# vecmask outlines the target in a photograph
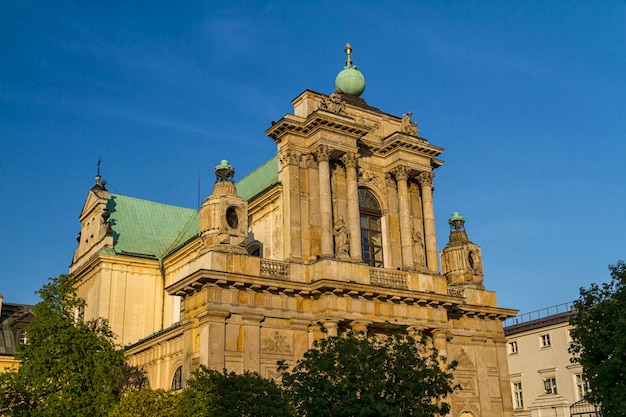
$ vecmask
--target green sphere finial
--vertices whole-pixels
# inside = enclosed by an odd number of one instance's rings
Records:
[[[365,79],[363,75],[352,62],[351,57],[352,49],[350,43],[347,42],[345,52],[347,56],[346,65],[342,71],[340,71],[335,80],[335,88],[340,90],[342,93],[358,97],[362,94],[365,88]]]

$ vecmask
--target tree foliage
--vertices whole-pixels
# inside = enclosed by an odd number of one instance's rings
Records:
[[[41,300],[34,308],[34,318],[26,330],[29,343],[19,347],[16,357],[21,362],[19,370],[2,376],[0,382],[3,386],[0,398],[0,414],[12,416],[106,416],[110,408],[118,399],[124,383],[124,352],[115,348],[112,333],[106,321],[101,319],[84,321],[77,318],[77,312],[84,308],[84,302],[76,294],[75,286],[77,282],[72,276],[63,275],[52,279],[37,292]]]
[[[309,417],[375,417],[398,416],[431,416],[448,414],[450,407],[443,399],[453,392],[451,372],[457,364],[441,365],[445,361],[424,337],[418,340],[410,336],[397,334],[380,338],[367,338],[362,334],[350,332],[343,336],[329,337],[316,341],[313,348],[305,353],[304,358],[289,372],[285,363],[281,363],[282,382],[299,415]]]
[[[242,374],[230,373],[225,370],[221,373],[203,366],[201,366],[187,382],[187,386],[181,395],[180,405],[177,416],[202,417],[292,417],[292,413],[283,391],[274,381],[263,378],[259,374],[247,371]]]
[[[159,389],[155,390],[145,389],[130,391],[123,396],[118,404],[109,412],[108,417],[133,417],[137,416],[148,417],[171,417],[177,412],[180,395],[176,393]]]
[[[582,365],[584,376],[590,385],[590,391],[586,397],[590,402],[600,405],[604,417],[623,416],[623,408],[626,403],[626,266],[622,260],[615,265],[609,266],[612,278],[611,282],[598,285],[593,283],[588,289],[580,288],[580,298],[573,304],[576,312],[569,321],[573,328],[570,333],[573,340],[569,351],[575,355],[574,360]]]

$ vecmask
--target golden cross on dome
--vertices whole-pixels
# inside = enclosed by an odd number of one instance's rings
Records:
[[[346,43],[346,49],[344,50],[347,56],[346,66],[350,66],[352,65],[351,56],[352,49],[350,43]]]

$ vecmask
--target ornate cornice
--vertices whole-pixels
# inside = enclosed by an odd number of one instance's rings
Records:
[[[385,156],[395,151],[400,150],[410,151],[410,152],[427,156],[431,158],[435,158],[443,152],[443,148],[431,145],[430,145],[426,139],[420,138],[401,132],[395,132],[381,140],[381,142],[374,142],[370,140],[364,140],[364,142],[372,152],[378,156]]]
[[[358,139],[364,136],[369,132],[371,128],[360,126],[347,117],[340,116],[323,111],[316,111],[305,120],[289,115],[272,125],[265,133],[277,143],[281,142],[284,136],[289,134],[304,137],[309,137],[320,130],[324,130]]]

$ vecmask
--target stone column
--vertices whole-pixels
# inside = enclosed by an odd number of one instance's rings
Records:
[[[285,195],[283,222],[285,228],[283,235],[284,254],[287,259],[302,259],[302,253],[301,224],[300,213],[301,209],[300,204],[300,152],[289,149],[285,149],[279,155],[283,173],[282,178]]]
[[[405,270],[414,270],[413,244],[411,218],[409,195],[408,194],[408,182],[407,184],[409,168],[405,166],[398,166],[395,171],[396,181],[397,181],[400,218],[400,231],[402,262],[402,268]]]
[[[304,160],[306,164],[307,174],[307,182],[308,208],[308,227],[304,228],[308,231],[308,237],[303,240],[308,244],[307,253],[307,259],[315,256],[321,253],[321,220],[320,209],[319,186],[319,181],[320,177],[318,169],[318,165],[313,154],[308,154]]]
[[[360,240],[361,236],[360,229],[360,215],[358,195],[357,166],[358,154],[350,152],[343,155],[342,160],[346,168],[347,190],[348,212],[348,217],[347,221],[350,234],[350,257],[354,262],[362,262],[361,244]]]
[[[434,177],[434,173],[430,172],[423,172],[419,174],[418,179],[420,183],[422,194],[422,201],[424,225],[424,236],[426,251],[426,260],[428,269],[433,272],[438,272],[437,249],[435,229],[434,208],[432,194],[433,189],[432,185],[432,181]]]
[[[330,150],[326,145],[321,145],[318,149],[316,154],[319,166],[319,182],[320,204],[321,226],[321,257],[326,258],[332,258],[333,254],[332,215],[332,205],[330,179],[330,168],[329,164],[330,154]]]

